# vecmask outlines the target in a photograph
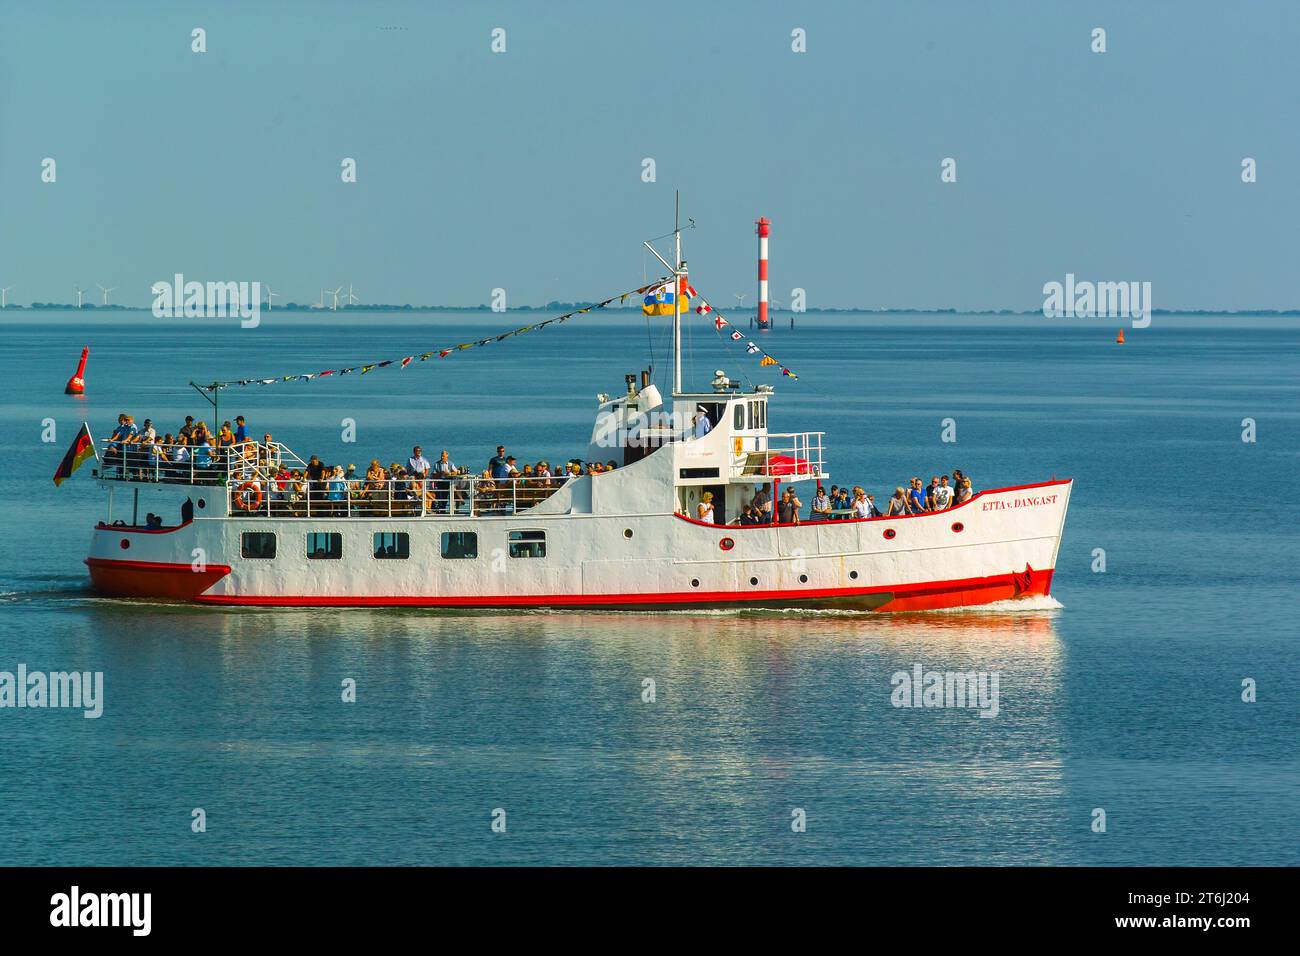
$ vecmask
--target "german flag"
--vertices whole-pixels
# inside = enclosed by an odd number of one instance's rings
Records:
[[[53,482],[57,487],[63,481],[68,478],[88,459],[96,456],[92,438],[87,424],[83,422],[80,430],[61,462],[53,478]]]

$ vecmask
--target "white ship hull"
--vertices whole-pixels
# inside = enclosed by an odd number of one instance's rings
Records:
[[[835,607],[877,611],[910,611],[975,605],[1049,593],[1071,488],[1067,480],[979,493],[964,505],[928,515],[746,527],[707,525],[676,514],[523,514],[499,517],[341,518],[201,517],[171,530],[155,531],[109,526],[95,528],[88,563],[93,587],[107,595],[229,605],[292,606],[409,606],[455,608],[582,608],[649,609],[752,607],[809,608]],[[545,557],[511,557],[508,533],[521,530],[545,533]],[[341,555],[335,559],[307,558],[307,533],[334,532],[341,534]],[[407,533],[410,557],[398,560],[374,557],[374,534]],[[274,533],[277,544],[274,559],[243,557],[240,544],[244,532]],[[443,558],[442,532],[476,534],[476,557]],[[625,473],[616,472],[593,479],[611,482]]]

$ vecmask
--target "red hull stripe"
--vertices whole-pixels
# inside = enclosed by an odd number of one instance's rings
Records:
[[[1029,588],[1023,586],[1018,575],[1010,574],[982,578],[892,586],[792,590],[704,591],[607,595],[377,596],[307,596],[202,594],[194,599],[202,603],[260,606],[335,606],[339,607],[406,606],[464,608],[601,607],[725,607],[761,605],[784,606],[851,604],[857,601],[873,609],[890,611],[925,610],[985,603],[1021,596],[1049,593],[1052,571],[1035,571]]]

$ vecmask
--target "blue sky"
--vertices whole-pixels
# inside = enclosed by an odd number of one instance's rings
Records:
[[[1300,218],[1300,128],[1295,111],[1300,5],[1292,3],[559,3],[0,3],[0,285],[13,285],[10,301],[71,301],[73,284],[118,286],[114,301],[147,305],[149,284],[182,271],[188,278],[269,282],[285,301],[315,301],[322,287],[354,282],[364,301],[481,304],[500,286],[513,304],[596,298],[636,285],[651,267],[639,241],[670,229],[674,188],[699,226],[686,240],[697,288],[720,303],[754,289],[754,218],[772,218],[772,295],[806,288],[809,307],[1038,308],[1043,284],[1072,272],[1083,279],[1152,281],[1156,308],[1300,307],[1294,277]],[[342,158],[358,160],[358,183],[340,182]],[[1257,159],[1259,182],[1241,183],[1241,159]],[[40,183],[42,158],[56,158],[58,182]],[[206,29],[208,53],[191,53],[190,30]],[[944,157],[957,159],[957,183],[939,182]],[[1108,52],[1091,53],[1090,31],[1106,28]],[[506,29],[507,53],[490,52],[492,28]],[[642,158],[656,159],[657,183],[641,182]],[[807,30],[807,53],[791,52],[793,28]]]

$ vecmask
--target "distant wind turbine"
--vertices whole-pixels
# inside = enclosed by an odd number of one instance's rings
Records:
[[[359,297],[354,295],[352,283],[350,283],[348,287],[347,298],[348,305],[354,304],[359,301]]]
[[[269,313],[272,309],[272,304],[271,299],[280,295],[272,291],[270,286],[267,284],[263,284],[266,291],[266,306]]]
[[[109,303],[108,299],[111,292],[115,291],[116,287],[112,287],[106,288],[96,283],[102,294],[102,305],[106,307]]]
[[[339,297],[343,287],[341,285],[334,290],[326,290],[327,294],[332,295],[333,299],[332,310],[337,311],[338,307]]]
[[[83,303],[84,291],[79,286],[75,285],[74,286],[77,298],[77,308],[81,310]]]
[[[734,294],[734,296],[738,301],[738,310],[743,310],[744,306],[744,301],[747,297],[747,294]]]

